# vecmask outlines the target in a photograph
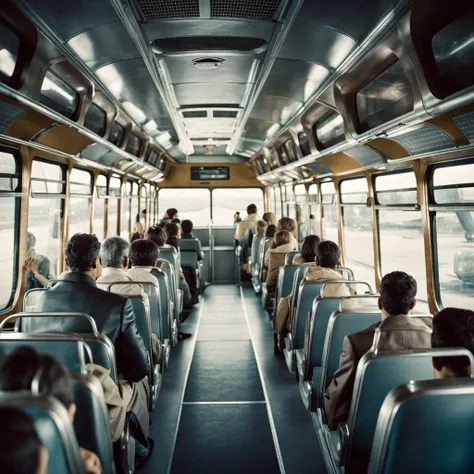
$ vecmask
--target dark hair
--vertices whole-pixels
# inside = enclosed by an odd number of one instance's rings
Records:
[[[235,214],[239,214],[240,216],[240,212],[238,211],[236,211]]]
[[[187,234],[191,234],[193,230],[193,222],[190,220],[187,219],[182,221],[181,225],[183,233]]]
[[[310,219],[312,219],[316,217],[312,214],[310,214]]]
[[[340,250],[337,244],[331,241],[325,240],[327,241],[321,241],[317,247],[316,255],[318,258],[318,265],[321,267],[334,269],[336,266],[340,258]]]
[[[436,315],[433,319],[433,330],[431,339],[433,348],[445,348],[464,347],[474,354],[474,312],[470,310],[455,308],[445,308]],[[459,377],[469,376],[469,358],[462,357],[439,357],[433,358],[433,365],[439,371],[446,367]]]
[[[66,246],[65,251],[65,255],[69,269],[74,272],[85,272],[95,268],[95,260],[99,257],[100,249],[100,243],[95,235],[84,233],[76,233],[71,237]]]
[[[132,243],[130,248],[129,257],[133,266],[153,266],[159,257],[159,249],[157,244],[151,240],[139,239]]]
[[[163,228],[157,225],[150,227],[146,233],[145,237],[146,239],[156,243],[159,248],[163,247],[166,243],[167,239],[167,235]]]
[[[68,409],[74,402],[72,379],[68,370],[57,360],[49,355],[39,353],[31,347],[24,346],[16,349],[8,356],[4,360],[0,367],[0,391],[15,391],[30,390],[35,376],[38,378],[39,393],[52,396],[62,403]]]
[[[313,235],[309,235],[303,240],[301,254],[302,257],[306,263],[314,262],[317,254],[317,249],[320,242],[319,236]]]
[[[382,279],[380,286],[380,298],[382,302],[382,306],[385,312],[390,315],[408,314],[410,307],[416,296],[417,290],[417,282],[413,277],[404,272],[399,271],[395,271],[385,275]]]
[[[181,224],[181,220],[179,218],[175,218],[171,220],[171,223],[177,224]]]
[[[247,206],[247,213],[248,215],[252,214],[256,214],[257,212],[257,208],[255,204],[249,204],[251,205]]]
[[[14,474],[32,474],[37,473],[40,456],[40,451],[41,443],[38,436],[32,419],[22,410],[14,407],[2,406],[0,409],[0,418],[2,422],[2,430],[0,430],[0,471],[5,473]]]
[[[178,210],[175,208],[170,208],[168,209],[167,209],[166,213],[169,219],[173,219],[176,214],[178,214]]]
[[[277,232],[277,227],[274,225],[272,224],[267,227],[265,235],[266,237],[273,238],[276,232]]]
[[[168,238],[177,238],[179,233],[179,226],[175,223],[170,222],[165,225],[164,229],[166,233]]]

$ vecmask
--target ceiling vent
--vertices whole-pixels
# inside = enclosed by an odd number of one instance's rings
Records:
[[[199,0],[135,0],[139,12],[144,22],[156,21],[157,20],[177,18],[198,18],[200,15],[199,4]]]
[[[224,110],[214,110],[213,113],[213,118],[236,118],[238,113],[238,111]]]
[[[210,57],[205,57],[203,58],[196,58],[191,60],[192,64],[199,69],[215,69],[217,68],[226,61],[226,60],[222,58]]]
[[[192,111],[183,111],[182,114],[184,118],[207,118],[207,111],[205,110],[198,110],[194,111],[190,110]]]
[[[211,18],[215,17],[222,18],[237,18],[259,20],[274,20],[276,19],[281,2],[281,0],[211,0]]]
[[[268,43],[261,38],[216,36],[192,36],[188,37],[179,37],[163,38],[155,40],[152,44],[153,51],[158,54],[163,54],[187,52],[200,51],[231,51],[259,53],[265,51]]]

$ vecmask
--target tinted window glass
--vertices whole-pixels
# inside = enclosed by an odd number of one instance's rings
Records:
[[[296,159],[295,153],[292,141],[290,140],[288,140],[284,145],[284,147],[286,150],[288,158],[290,163],[295,161]]]
[[[71,195],[92,195],[92,175],[90,172],[76,168],[71,169],[71,174],[70,181],[71,179],[70,188]]]
[[[114,121],[112,124],[109,139],[110,142],[115,145],[120,147],[122,144],[124,133],[124,127],[117,122]]]
[[[48,70],[44,78],[41,90],[40,103],[54,110],[64,116],[68,118],[72,117],[77,107],[77,95],[73,88],[60,78]]]
[[[276,168],[280,167],[280,163],[277,150],[275,149],[274,148],[271,152],[270,159],[270,166],[272,170],[276,169]]]
[[[33,194],[59,194],[64,193],[65,182],[64,177],[64,169],[59,165],[36,160],[34,160],[32,165],[31,182],[31,186]]]
[[[308,138],[305,132],[303,131],[298,134],[298,138],[301,152],[303,157],[307,156],[311,154],[310,149]]]
[[[474,8],[451,23],[438,32],[433,38],[432,42],[434,58],[438,69],[438,73],[443,80],[456,86],[457,90],[465,88],[474,84]]]
[[[285,165],[289,163],[289,157],[287,153],[286,148],[283,146],[282,145],[279,149],[280,159],[283,165]]]
[[[159,154],[155,151],[151,151],[148,159],[148,163],[152,164],[151,165],[156,167],[158,159]]]
[[[240,213],[241,217],[246,215],[246,208],[251,202],[257,206],[259,216],[263,214],[264,208],[263,193],[261,189],[255,188],[236,188],[234,189],[217,189],[213,190],[213,198],[212,217],[214,225],[220,227],[230,227],[234,226],[233,215],[237,209]],[[180,210],[180,215],[184,214]]]
[[[94,103],[92,103],[87,112],[84,123],[85,127],[100,136],[104,135],[106,127],[106,113],[104,110]]]
[[[262,157],[255,160],[255,165],[257,169],[258,174],[260,175],[265,173],[265,168]]]
[[[166,168],[168,159],[167,158],[167,157],[163,155],[160,160],[159,165],[159,170],[162,172],[164,172]]]
[[[0,191],[16,191],[19,184],[19,181],[16,162],[15,158],[12,154],[3,152],[0,151]]]
[[[315,124],[315,131],[316,139],[320,146],[320,148],[328,148],[344,141],[344,125],[342,116],[338,113],[334,111],[329,113],[321,119]]]
[[[366,131],[405,114],[412,111],[414,106],[414,100],[412,91],[407,77],[402,67],[401,63],[397,60],[394,64],[358,92],[356,97],[357,109],[361,131]]]
[[[433,175],[433,193],[434,201],[438,204],[474,203],[474,163],[461,165],[441,167],[435,169]]]
[[[0,77],[10,78],[13,74],[18,56],[20,44],[19,39],[5,24],[0,21]]]
[[[126,148],[126,151],[136,156],[138,155],[140,147],[140,142],[139,138],[135,135],[134,134],[130,134],[128,140]]]
[[[366,178],[359,178],[357,179],[346,180],[341,183],[341,203],[346,204],[366,204],[368,196],[368,184]]]
[[[333,182],[323,182],[321,186],[323,214],[323,218],[324,240],[330,240],[338,244],[338,232],[337,215],[336,194],[334,184]]]
[[[375,178],[375,186],[377,202],[383,205],[402,205],[406,204],[413,205],[417,203],[416,177],[413,171],[409,171],[405,172],[384,175],[380,175]]]

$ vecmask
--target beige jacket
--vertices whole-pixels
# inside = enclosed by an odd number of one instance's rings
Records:
[[[109,284],[114,283],[134,280],[131,277],[127,276],[127,272],[122,268],[104,268],[101,276],[97,279],[96,283],[98,287],[106,291],[108,291]],[[127,296],[138,296],[143,294],[143,289],[136,285],[129,285],[126,284],[122,285],[114,285],[110,288],[112,292]]]
[[[266,281],[266,285],[268,293],[271,294],[275,293],[276,288],[278,280],[279,268],[284,266],[287,253],[292,251],[294,249],[292,243],[288,243],[290,244],[285,244],[273,249],[269,249],[265,256],[265,264],[268,268],[268,271]]]
[[[248,215],[247,219],[242,221],[237,225],[236,230],[234,237],[236,240],[240,241],[245,234],[248,229],[253,228],[254,228],[258,220],[260,219],[257,214],[250,214],[252,215]]]
[[[296,254],[292,261],[292,264],[295,265],[301,265],[306,263],[301,255],[302,254],[298,254],[297,256]]]
[[[339,424],[347,421],[350,408],[355,377],[358,363],[362,357],[372,346],[376,328],[380,327],[382,332],[378,347],[381,351],[393,351],[411,349],[423,349],[431,347],[431,318],[413,318],[408,315],[388,316],[384,321],[371,326],[363,330],[345,337],[343,343],[343,349],[340,357],[339,366],[325,394],[324,403],[329,429],[334,430]]]

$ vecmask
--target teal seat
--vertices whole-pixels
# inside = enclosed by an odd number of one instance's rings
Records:
[[[0,396],[0,406],[17,408],[24,411],[33,421],[38,435],[49,456],[47,474],[85,474],[84,466],[79,447],[67,410],[62,404],[52,397],[35,396],[28,392],[2,392]]]
[[[399,385],[412,381],[429,380],[434,377],[432,363],[433,350],[419,350],[384,352],[378,352],[370,351],[363,356],[358,365],[355,380],[352,400],[346,429],[341,430],[348,435],[342,442],[344,456],[341,460],[347,474],[358,472],[367,469],[379,412],[388,393]],[[468,351],[464,350],[456,353],[465,355]]]
[[[293,260],[295,256],[300,255],[301,255],[301,251],[297,250],[299,251],[293,251],[286,254],[285,261],[285,265],[292,265]]]
[[[181,266],[180,255],[175,247],[170,246],[160,248],[160,259],[167,260],[173,267],[175,271],[174,273],[176,286],[178,289],[180,276],[179,274]]]
[[[179,305],[178,288],[176,281],[176,275],[175,268],[168,260],[160,258],[158,261],[157,268],[162,271],[167,275],[170,286],[171,294],[171,298],[173,314],[172,321],[176,321],[176,325],[180,320],[180,313],[181,313]],[[174,340],[172,339],[173,346],[176,345]]]
[[[369,474],[464,474],[473,472],[474,464],[474,451],[471,446],[474,435],[474,380],[470,378],[432,380],[405,384],[391,391],[384,401],[376,428],[370,461]]]
[[[259,253],[261,241],[265,239],[265,236],[261,235],[256,235],[253,237],[250,258],[251,270],[252,278],[252,282],[254,289],[257,294],[260,293],[261,289],[259,280],[260,270],[260,258]]]
[[[80,446],[97,454],[101,462],[102,472],[106,473],[115,474],[115,469],[114,458],[108,411],[101,384],[97,378],[90,375],[76,374],[72,374],[73,379],[74,399],[77,408],[77,412],[74,421],[74,429]]]
[[[264,277],[265,266],[264,261],[265,255],[269,248],[272,239],[268,238],[265,237],[265,238],[261,240],[260,244],[259,255],[259,270],[258,281],[261,287],[264,282],[263,275]]]

